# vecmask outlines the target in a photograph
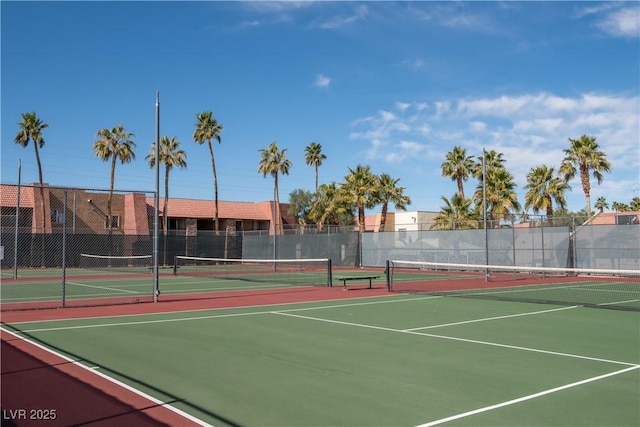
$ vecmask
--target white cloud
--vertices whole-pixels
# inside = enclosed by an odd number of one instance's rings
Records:
[[[387,151],[384,153],[384,157],[387,162],[394,163],[401,162],[408,158],[414,158],[424,152],[428,148],[423,144],[411,141],[404,141],[404,140],[392,147],[392,150]]]
[[[440,117],[443,114],[448,112],[451,108],[451,103],[448,101],[437,101],[439,102],[435,102],[436,110],[436,118]]]
[[[397,118],[396,117],[392,112],[384,111],[385,110],[379,112],[379,114],[382,121],[383,122],[385,123],[393,121]]]
[[[640,37],[640,11],[638,5],[617,10],[611,13],[600,22],[597,26],[603,31],[612,35],[632,38],[636,38]]]
[[[568,138],[577,138],[584,133],[595,136],[612,165],[613,174],[605,174],[604,183],[610,188],[620,188],[616,182],[637,180],[640,167],[640,96],[588,93],[567,97],[544,92],[490,97],[439,100],[433,103],[435,109],[418,109],[417,105],[428,105],[428,102],[396,102],[394,112],[381,110],[376,115],[353,121],[352,125],[355,129],[350,138],[368,144],[367,160],[402,168],[419,168],[430,171],[438,170],[447,152],[459,144],[475,157],[484,149],[502,152],[507,162],[507,167],[513,175],[520,192],[526,183],[526,175],[532,167],[544,164],[557,170],[564,156],[563,149],[568,148]],[[582,195],[579,182],[575,180],[571,197],[582,204]],[[617,194],[616,198],[623,200],[633,198]],[[583,208],[579,203],[574,209]]]
[[[469,123],[469,129],[475,132],[482,132],[487,129],[487,124],[481,121],[472,121],[470,122]]]
[[[360,5],[356,7],[352,14],[346,15],[337,15],[325,20],[318,20],[310,24],[311,28],[330,29],[338,29],[364,19],[368,13],[368,9],[366,5]]]
[[[411,105],[410,103],[400,102],[396,102],[395,104],[396,108],[404,112],[410,107],[411,107]]]
[[[323,74],[318,74],[315,81],[314,86],[322,88],[327,88],[332,83],[332,79],[328,77]]]
[[[596,27],[603,32],[612,36],[619,37],[637,38],[640,37],[640,7],[637,2],[633,2],[628,6],[629,3],[617,2],[609,2],[582,9],[576,15],[577,19],[586,16],[595,15],[597,20]]]
[[[424,60],[420,59],[413,59],[411,60],[405,60],[400,63],[401,66],[412,70],[416,70],[424,68],[426,66],[426,62]]]
[[[232,30],[239,31],[260,26],[260,21],[256,19],[249,21],[244,21],[237,25],[236,27],[232,28]]]
[[[541,133],[548,134],[554,134],[564,123],[563,119],[559,118],[540,118],[540,119],[517,121],[513,123],[513,128],[515,131],[524,132]]]
[[[287,12],[287,11],[300,9],[312,6],[314,2],[310,1],[300,1],[289,0],[285,1],[251,1],[241,2],[244,8],[253,12],[258,13],[270,14]]]

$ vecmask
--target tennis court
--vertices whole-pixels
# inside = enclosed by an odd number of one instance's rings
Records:
[[[21,269],[17,278],[11,278],[7,272],[0,285],[2,310],[18,310],[22,309],[140,303],[154,301],[154,282],[150,256],[139,257],[91,257],[89,265],[78,268]],[[330,259],[278,260],[251,260],[180,257],[180,263],[160,269],[159,291],[165,300],[189,295],[196,297],[218,292],[314,286],[332,286]]]
[[[288,304],[250,304],[240,307],[48,321],[4,323],[3,329],[65,356],[99,375],[104,375],[150,396],[203,425],[230,426],[428,426],[432,425],[471,426],[558,425],[587,426],[640,426],[640,312],[596,309],[575,305],[558,305],[420,294],[384,293],[378,289],[346,292],[339,288],[316,287],[340,299]],[[194,288],[203,284],[177,284]]]

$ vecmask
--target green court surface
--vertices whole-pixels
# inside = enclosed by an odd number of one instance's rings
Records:
[[[514,302],[397,294],[389,296],[286,305],[167,313],[151,315],[22,323],[2,326],[171,405],[214,426],[634,426],[640,425],[640,312]]]

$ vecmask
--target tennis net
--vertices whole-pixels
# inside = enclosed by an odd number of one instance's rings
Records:
[[[618,270],[486,265],[478,264],[463,264],[390,260],[387,269],[389,290],[395,292],[430,293],[442,295],[486,299],[572,305],[640,311],[640,270]]]
[[[331,286],[332,278],[331,260],[327,258],[309,259],[237,259],[184,256],[175,256],[174,275],[203,277],[221,280],[267,283],[286,286]]]
[[[79,256],[79,266],[81,269],[102,271],[110,273],[118,272],[129,273],[141,273],[148,274],[152,273],[153,259],[152,255],[123,256],[101,255],[81,253]]]

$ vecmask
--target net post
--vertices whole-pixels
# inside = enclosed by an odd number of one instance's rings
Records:
[[[156,127],[155,132],[155,183],[154,206],[154,218],[153,241],[153,301],[158,302],[160,293],[159,284],[159,199],[160,165],[160,110],[159,91],[156,91],[155,114],[155,122]],[[163,215],[168,215],[165,211]],[[165,193],[165,199],[167,196]]]
[[[67,232],[66,220],[67,212],[67,190],[65,187],[63,194],[64,194],[63,201],[63,216],[62,239],[62,299],[61,303],[63,308],[66,306],[66,252],[67,240],[66,242]]]
[[[391,270],[390,268],[391,264],[391,260],[387,260],[385,266],[386,281],[387,291],[390,292],[392,291],[391,276]]]
[[[327,287],[332,287],[332,259],[330,258],[329,257],[327,261],[328,273],[328,277],[327,275],[328,280]]]
[[[174,276],[178,275],[177,274],[178,264],[177,266],[178,260],[177,254],[176,256],[174,256],[173,273]]]

